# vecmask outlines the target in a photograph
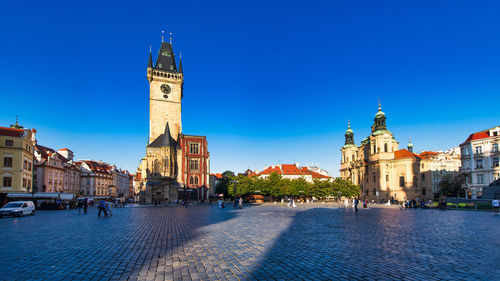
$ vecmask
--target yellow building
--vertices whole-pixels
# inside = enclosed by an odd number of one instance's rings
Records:
[[[341,178],[349,180],[361,187],[360,198],[378,202],[386,202],[392,200],[401,201],[414,198],[418,198],[426,200],[433,199],[432,186],[430,171],[430,160],[413,153],[413,147],[410,141],[407,149],[399,149],[399,144],[386,126],[386,117],[379,104],[378,111],[375,116],[371,134],[362,141],[360,146],[356,146],[354,142],[354,133],[349,124],[345,137],[345,144],[341,149],[342,154],[341,163]]]
[[[31,192],[32,182],[33,177],[32,170],[33,170],[34,148],[33,142],[35,130],[25,129],[17,124],[11,126],[10,128],[0,126],[0,204],[5,202],[7,193],[18,192]]]

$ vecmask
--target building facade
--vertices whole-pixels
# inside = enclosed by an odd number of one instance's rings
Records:
[[[113,176],[111,172],[111,168],[107,164],[100,161],[99,162],[91,160],[82,160],[75,163],[80,169],[80,195],[87,197],[108,198],[116,195],[116,186],[114,186]]]
[[[140,192],[143,197],[139,201],[146,204],[173,202],[179,199],[205,200],[207,192],[204,190],[209,188],[208,178],[209,172],[209,155],[207,148],[206,138],[202,136],[183,135],[181,117],[184,77],[181,60],[177,68],[172,43],[162,42],[155,65],[153,62],[152,55],[150,51],[147,70],[147,77],[150,87],[150,93],[149,97],[150,107],[149,133],[145,156],[139,165],[140,183],[136,182],[136,186],[144,186],[144,192]],[[193,153],[198,145],[197,153]]]
[[[364,139],[358,147],[354,141],[354,133],[349,124],[345,136],[345,144],[341,149],[341,167],[340,172],[342,178],[360,186],[361,190],[360,198],[378,202],[385,202],[391,200],[401,201],[413,198],[418,198],[427,200],[433,198],[432,188],[429,165],[426,160],[413,152],[413,146],[410,141],[407,149],[399,149],[399,143],[387,128],[386,117],[379,104],[379,108],[375,116],[370,135]]]
[[[35,149],[34,184],[34,192],[65,193],[79,194],[80,188],[80,169],[73,162],[73,152],[66,148],[56,151],[53,149],[36,144]]]
[[[461,167],[460,171],[466,175],[464,187],[468,198],[474,199],[482,197],[482,189],[494,181],[500,178],[500,172],[499,159],[500,155],[499,151],[500,141],[500,125],[492,128],[471,134],[460,146],[461,154]]]
[[[10,127],[0,127],[0,203],[5,203],[7,193],[14,192],[32,192],[34,146],[33,142],[35,130],[25,129],[16,123]]]

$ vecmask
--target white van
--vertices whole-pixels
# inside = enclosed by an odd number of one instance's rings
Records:
[[[17,216],[34,215],[35,213],[35,207],[32,201],[14,201],[8,203],[0,209],[0,218],[4,216]]]

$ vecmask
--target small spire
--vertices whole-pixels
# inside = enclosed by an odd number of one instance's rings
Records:
[[[150,46],[150,50],[148,62],[148,68],[151,67],[152,69],[153,65],[152,59],[151,48],[151,44]]]
[[[350,126],[350,119],[348,119],[348,129],[352,128]]]
[[[162,32],[162,37],[161,35],[162,41],[163,44],[164,40],[164,35],[165,31],[164,30],[160,31]]]
[[[381,106],[380,97],[378,100],[378,110],[381,110]]]
[[[179,67],[178,72],[179,73],[183,73],[182,64],[182,55],[180,51]]]
[[[170,38],[170,44],[172,44],[172,32],[169,33],[170,37],[169,40]]]
[[[408,147],[407,147],[410,152],[413,152],[413,144],[411,142],[411,137],[409,137],[409,140]]]

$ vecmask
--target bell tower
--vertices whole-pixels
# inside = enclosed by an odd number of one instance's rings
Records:
[[[183,95],[183,81],[182,60],[179,61],[179,67],[177,67],[173,50],[171,37],[169,43],[163,41],[162,35],[162,41],[155,65],[153,62],[151,51],[150,49],[147,71],[147,76],[150,86],[150,94],[149,98],[150,104],[150,118],[148,144],[152,142],[165,132],[167,124],[172,136],[178,142],[178,137],[182,132],[181,114],[182,110],[181,102]]]

